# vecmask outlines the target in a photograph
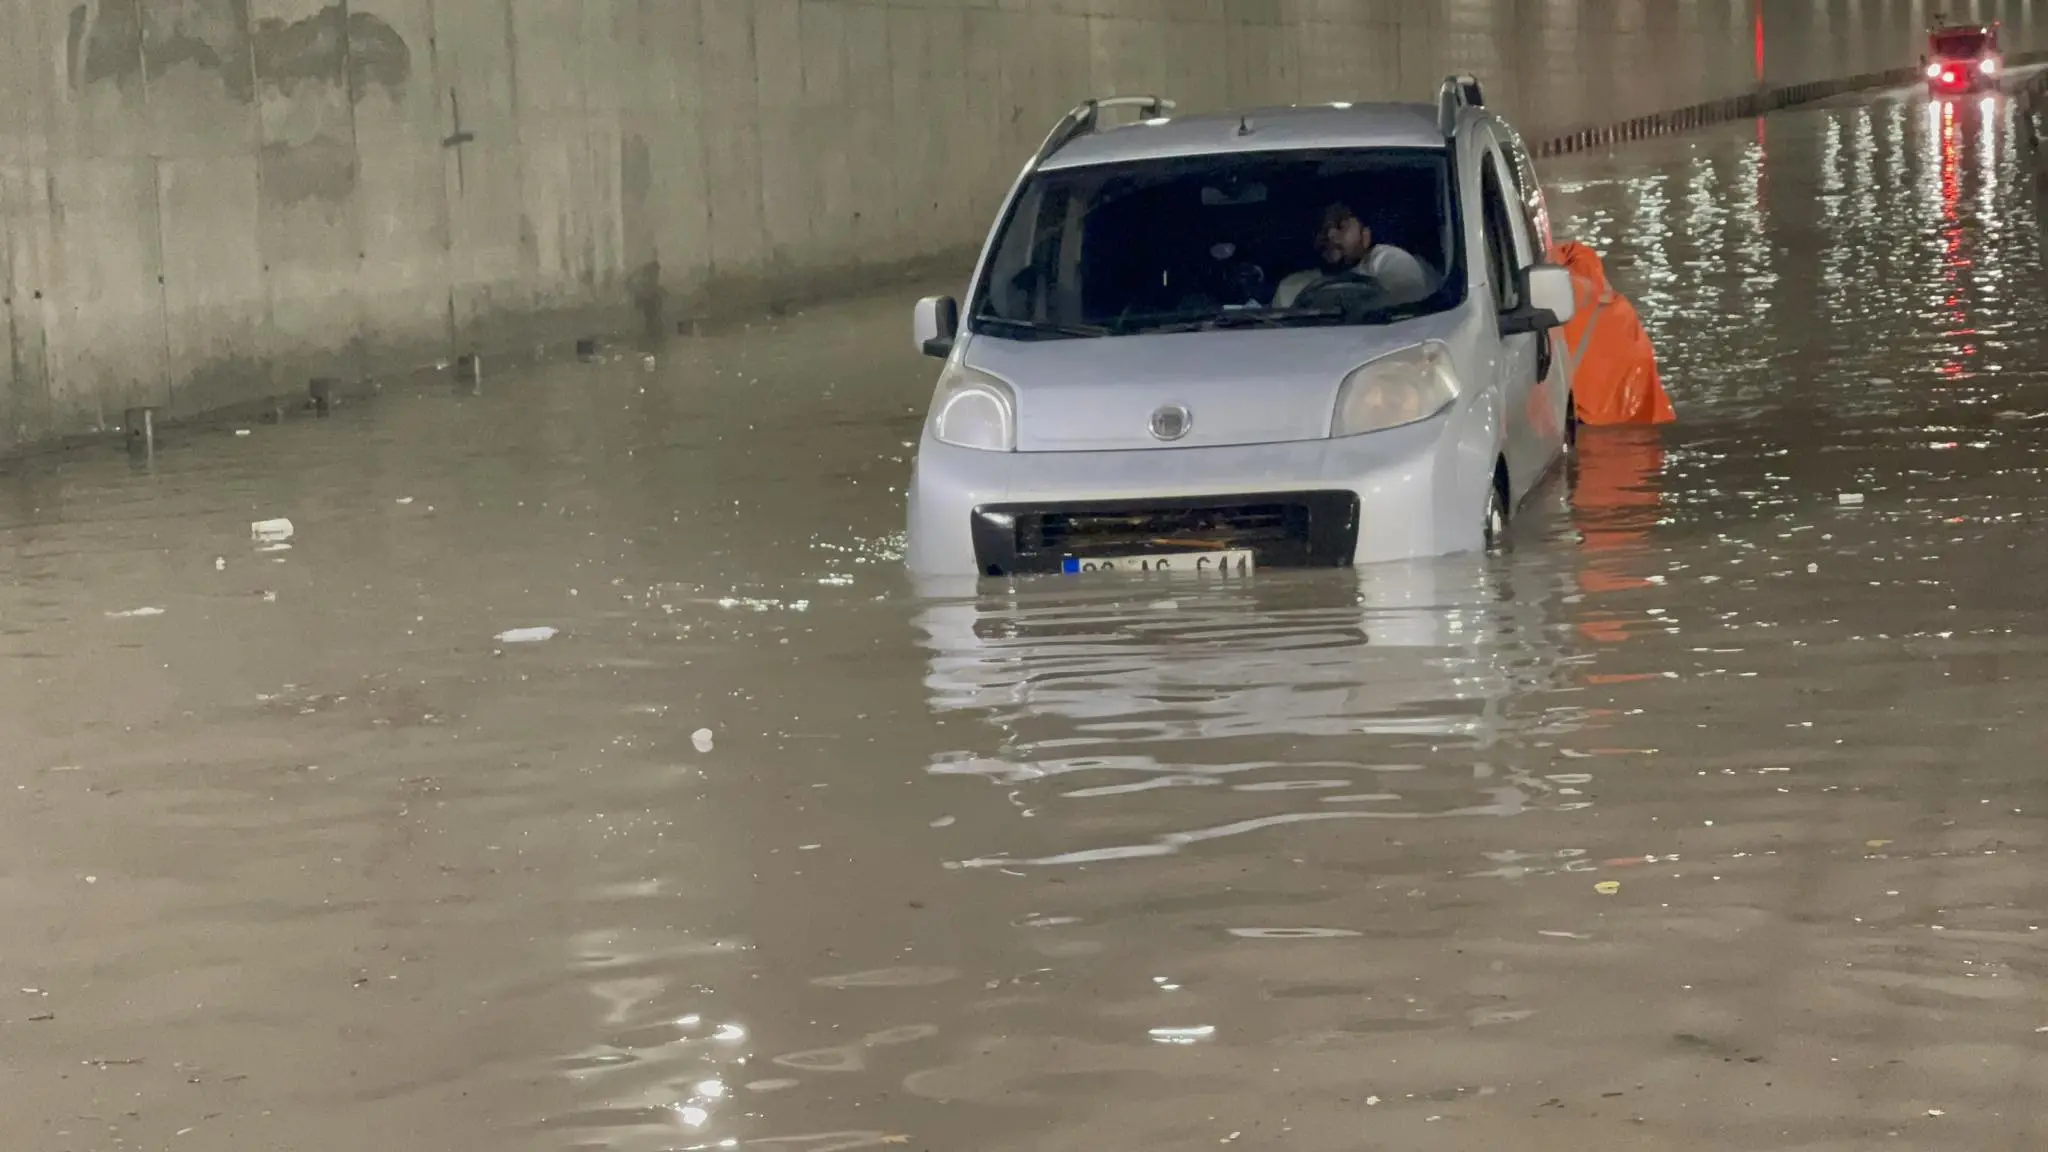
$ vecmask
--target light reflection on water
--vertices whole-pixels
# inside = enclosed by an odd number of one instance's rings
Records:
[[[2013,345],[2048,319],[2028,160],[2016,141],[2018,110],[2010,100],[1846,102],[1778,119],[1751,140],[1678,141],[1649,145],[1595,166],[1598,173],[1553,182],[1561,233],[1586,240],[1607,255],[1611,272],[1640,305],[1683,420],[1676,438],[1722,422],[1758,422],[1767,436],[1786,416],[1835,424],[1874,419],[1941,389],[1957,404],[1987,404],[2024,380],[1998,370],[2017,367]]]

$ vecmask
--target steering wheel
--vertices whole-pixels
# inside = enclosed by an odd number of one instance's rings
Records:
[[[1378,306],[1386,295],[1385,289],[1377,277],[1355,270],[1350,270],[1334,276],[1327,276],[1300,294],[1296,299],[1296,306],[1311,308],[1338,308],[1363,312]]]

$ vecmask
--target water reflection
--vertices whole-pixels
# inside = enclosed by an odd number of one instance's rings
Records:
[[[1660,585],[1666,579],[1648,545],[1651,533],[1664,518],[1662,482],[1666,456],[1663,431],[1653,427],[1621,427],[1585,430],[1577,458],[1571,517],[1582,545],[1578,583],[1588,598],[1579,628],[1584,638],[1604,645],[1625,642],[1641,615],[1607,608],[1601,594],[1640,590]]]
[[[1986,403],[1997,372],[2012,366],[2019,334],[2040,329],[2048,294],[2023,289],[2039,280],[2040,229],[2011,226],[2042,211],[2032,164],[2022,146],[2023,111],[2007,96],[1962,101],[1889,100],[1824,106],[1772,119],[1768,136],[1729,131],[1709,140],[1676,141],[1662,154],[1616,160],[1612,177],[1557,181],[1554,198],[1561,234],[1587,241],[1607,254],[1618,285],[1635,297],[1688,423],[1740,421],[1768,429],[1786,419],[1822,427],[1892,413],[1933,387],[1950,387],[1953,403]]]
[[[935,712],[973,714],[995,738],[936,756],[929,770],[936,777],[980,779],[1002,790],[1034,828],[958,865],[972,867],[1052,866],[1176,854],[1207,842],[1311,822],[1516,814],[1547,802],[1549,788],[1493,757],[1505,744],[1570,732],[1578,721],[1572,708],[1528,711],[1527,696],[1568,686],[1574,664],[1560,610],[1576,591],[1574,570],[1543,557],[1520,565],[1457,557],[1338,573],[1272,574],[1238,585],[1156,584],[1062,588],[1044,585],[928,604],[918,615],[930,659],[926,685]],[[1162,807],[1163,791],[1192,798]]]

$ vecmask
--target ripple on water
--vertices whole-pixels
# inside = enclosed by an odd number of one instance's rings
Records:
[[[1567,682],[1570,653],[1553,640],[1554,594],[1570,572],[1537,561],[1518,575],[1543,591],[1508,600],[1487,594],[1489,571],[1469,557],[1315,577],[1275,576],[1248,587],[1186,589],[1176,594],[1170,625],[1156,626],[1110,592],[1092,589],[938,602],[920,610],[930,658],[927,687],[939,709],[972,712],[1006,736],[999,750],[967,749],[933,758],[932,775],[978,777],[1011,790],[1030,815],[1060,828],[1083,820],[1095,828],[1152,826],[1139,840],[1039,853],[994,853],[956,862],[971,869],[1074,865],[1170,856],[1192,845],[1283,827],[1340,821],[1512,815],[1544,800],[1510,771],[1503,782],[1474,777],[1472,753],[1528,723],[1509,711],[1514,696]],[[1358,785],[1388,772],[1412,778],[1413,787],[1396,794]],[[1205,823],[1257,800],[1281,809]],[[1559,733],[1571,727],[1554,713],[1542,722]],[[1227,785],[1230,799],[1202,801],[1218,785]],[[1278,743],[1290,748],[1287,759],[1264,756]],[[1190,823],[1159,828],[1169,814]]]
[[[1363,934],[1349,929],[1303,927],[1299,928],[1233,928],[1228,930],[1229,935],[1244,939],[1293,941],[1298,940],[1326,940],[1356,938]]]
[[[960,978],[959,970],[950,968],[907,966],[871,970],[847,974],[814,978],[811,983],[828,988],[899,988],[924,987],[946,983]]]

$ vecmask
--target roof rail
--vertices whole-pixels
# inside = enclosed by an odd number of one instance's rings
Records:
[[[1485,106],[1481,87],[1478,80],[1470,74],[1455,74],[1446,77],[1440,89],[1438,104],[1438,121],[1441,134],[1447,139],[1455,135],[1461,115],[1467,108],[1481,108]]]
[[[1156,96],[1142,95],[1094,98],[1084,101],[1068,112],[1053,129],[1031,162],[1031,167],[1035,169],[1072,141],[1096,131],[1100,112],[1105,109],[1138,108],[1142,119],[1155,119],[1171,114],[1177,106],[1175,101]]]
[[[2001,26],[2002,20],[1983,21],[1973,17],[1963,16],[1959,17],[1938,11],[1928,13],[1926,20],[1926,30],[1930,33],[1975,27],[1980,31],[1988,31]]]

